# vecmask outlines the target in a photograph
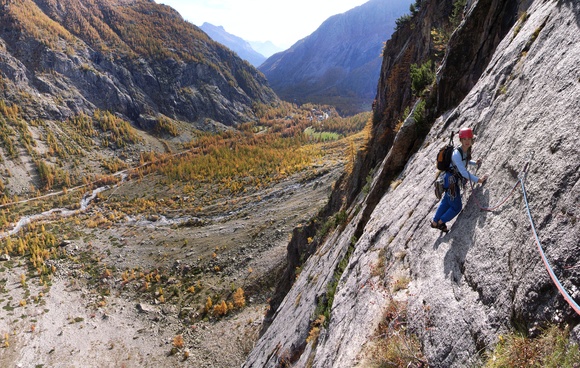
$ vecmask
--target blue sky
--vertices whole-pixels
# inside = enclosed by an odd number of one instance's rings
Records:
[[[178,11],[184,19],[196,25],[200,26],[205,22],[224,27],[226,31],[248,41],[272,41],[276,46],[287,48],[313,32],[328,18],[333,15],[345,12],[368,1],[367,0],[238,0],[155,0],[156,2],[168,5]]]

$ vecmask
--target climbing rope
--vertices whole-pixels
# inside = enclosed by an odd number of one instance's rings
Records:
[[[564,288],[558,279],[549,263],[541,245],[531,214],[524,183],[525,174],[518,180],[521,184],[523,195],[524,200],[526,207],[528,216],[538,249],[543,261],[546,268],[552,280],[556,286],[560,293],[576,313],[580,315],[580,307],[568,293]]]
[[[534,153],[532,152],[511,191],[497,206],[491,207],[483,207],[473,194],[474,199],[479,208],[484,211],[493,211],[501,206],[512,196],[515,191],[515,189],[520,183],[523,193],[523,197],[532,231],[540,254],[543,262],[553,282],[560,293],[576,313],[580,315],[580,307],[564,288],[563,286],[555,274],[549,262],[543,249],[536,230],[531,213],[524,182],[527,176],[527,172]],[[474,191],[473,184],[470,180],[472,191],[472,195]]]

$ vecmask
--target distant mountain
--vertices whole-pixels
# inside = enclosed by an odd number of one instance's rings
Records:
[[[270,41],[262,42],[253,41],[249,41],[249,42],[253,49],[263,55],[267,58],[271,56],[276,53],[283,51],[284,49],[277,46]]]
[[[322,103],[334,105],[342,114],[352,114],[371,109],[372,102],[376,94],[377,82],[381,65],[381,55],[384,42],[388,40],[395,28],[396,20],[401,16],[409,12],[409,6],[415,0],[371,0],[366,3],[347,12],[330,17],[311,35],[299,41],[286,51],[274,55],[266,60],[259,68],[266,76],[271,86],[280,98],[289,101]]]
[[[256,67],[260,66],[266,59],[266,57],[252,48],[251,44],[239,37],[229,33],[221,26],[216,26],[209,23],[205,22],[200,28],[210,36],[215,41],[224,45],[236,53],[243,59],[246,60]]]

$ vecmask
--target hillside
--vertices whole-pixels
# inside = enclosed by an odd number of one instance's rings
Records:
[[[258,119],[254,110],[256,104],[276,103],[279,99],[268,86],[263,75],[228,49],[212,40],[197,27],[185,21],[171,8],[148,1],[49,1],[15,0],[3,2],[0,17],[0,120],[2,166],[8,174],[2,178],[2,191],[8,196],[28,196],[36,190],[76,186],[93,175],[107,175],[112,167],[126,166],[139,161],[141,153],[150,151],[173,152],[180,150],[182,145],[204,132],[224,131]]]
[[[387,1],[383,0],[372,0],[347,12],[330,17],[313,33],[295,44],[289,49],[271,56],[259,68],[266,76],[270,84],[279,97],[287,101],[302,103],[309,102],[334,105],[343,114],[351,115],[363,111],[369,111],[376,93],[376,83],[378,79],[384,42],[389,38],[395,27],[395,20],[408,11],[412,0]]]
[[[246,360],[245,367],[306,366],[316,367],[421,366],[448,367],[575,366],[579,360],[580,317],[556,286],[542,260],[541,248],[565,292],[577,303],[580,274],[576,266],[580,258],[578,216],[578,163],[569,159],[580,155],[572,133],[578,130],[579,99],[579,8],[575,1],[471,1],[461,13],[454,12],[453,1],[428,1],[402,23],[385,48],[390,52],[384,55],[370,141],[350,175],[345,175],[336,186],[324,214],[294,234],[289,246],[289,265],[274,297],[260,339]],[[463,189],[463,211],[449,225],[451,232],[442,234],[428,225],[438,205],[432,187],[436,173],[434,158],[451,133],[466,125],[476,129],[477,138],[473,154],[484,161],[477,173],[491,175],[486,185]],[[424,66],[435,61],[437,77],[413,93],[410,65]],[[453,14],[465,14],[456,24]],[[491,212],[478,208],[500,206]],[[534,240],[533,228],[538,233],[539,246]],[[534,228],[528,217],[528,205]]]
[[[199,28],[187,22],[172,8],[149,1],[85,1],[15,0],[4,2],[0,17],[1,37],[3,99],[22,107],[26,114],[32,118],[55,119],[63,120],[81,112],[88,113],[97,108],[118,113],[135,125],[146,130],[154,130],[155,122],[160,116],[186,122],[197,128],[210,130],[213,126],[212,121],[229,126],[255,119],[251,109],[252,102],[273,102],[276,98],[262,75],[226,48],[212,41]],[[28,100],[21,96],[39,96]]]

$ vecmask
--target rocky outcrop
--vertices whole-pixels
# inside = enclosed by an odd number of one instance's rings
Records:
[[[335,105],[340,112],[349,114],[370,110],[373,99],[381,61],[380,56],[383,49],[383,43],[393,32],[397,18],[408,12],[410,0],[399,0],[395,2],[382,0],[372,0],[347,12],[329,18],[312,34],[293,45],[290,49],[271,56],[260,66],[260,70],[265,74],[274,90],[283,99],[300,103],[311,102]]]
[[[438,75],[438,83],[462,86],[450,96],[446,94],[436,101],[431,111],[442,110],[423,142],[416,141],[416,123],[411,114],[388,146],[388,151],[378,166],[368,195],[359,190],[346,210],[348,221],[331,233],[304,263],[294,284],[273,314],[271,323],[247,359],[245,367],[303,366],[322,367],[345,367],[366,366],[371,356],[378,326],[392,308],[394,300],[406,305],[407,327],[419,339],[426,364],[435,367],[481,366],[485,351],[492,350],[501,335],[516,328],[533,336],[547,323],[567,323],[573,327],[578,325],[580,318],[565,301],[551,281],[534,243],[520,186],[501,207],[493,212],[482,212],[478,206],[493,206],[503,200],[517,181],[525,164],[530,163],[525,181],[531,214],[547,257],[566,290],[578,301],[580,273],[574,266],[580,258],[577,203],[580,199],[578,149],[574,135],[580,108],[577,102],[580,95],[579,37],[580,9],[574,1],[528,1],[508,2],[481,0],[468,2],[465,19],[452,37],[470,37],[475,44],[465,51],[467,57],[457,65],[452,56],[467,40],[454,39]],[[474,155],[485,160],[477,174],[489,174],[491,179],[484,185],[465,189],[463,195],[464,209],[449,226],[452,231],[444,235],[429,227],[429,221],[438,205],[431,188],[436,172],[434,158],[439,147],[445,144],[450,131],[469,125],[477,131]],[[493,18],[477,19],[485,12],[506,21],[500,26]],[[387,109],[391,100],[385,95],[376,104]],[[315,321],[325,308],[330,319],[326,322]],[[397,175],[384,175],[398,167],[402,167]],[[470,75],[455,75],[452,70],[463,70]],[[437,83],[431,94],[443,93]],[[490,50],[482,55],[468,50]],[[376,203],[368,202],[370,195],[378,199]]]
[[[28,118],[61,120],[81,112],[91,113],[95,108],[116,112],[137,125],[146,116],[164,115],[173,119],[187,122],[201,129],[211,129],[220,124],[230,126],[255,119],[252,109],[252,103],[268,103],[278,99],[262,74],[222,45],[212,41],[195,26],[184,21],[178,13],[166,6],[146,1],[117,2],[101,1],[83,3],[73,0],[55,2],[43,0],[3,1],[0,16],[0,75],[4,87],[2,91],[3,99],[21,106]]]

